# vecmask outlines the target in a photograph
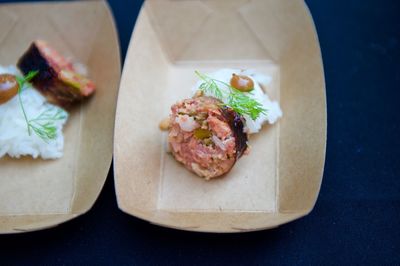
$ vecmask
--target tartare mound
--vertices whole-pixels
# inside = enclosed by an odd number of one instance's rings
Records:
[[[226,107],[217,98],[201,96],[180,101],[171,107],[170,124],[168,139],[171,151],[176,160],[182,163],[187,169],[208,180],[222,175],[228,172],[233,166],[238,158],[240,158],[247,148],[247,135],[243,130],[244,126],[242,117],[230,108]]]

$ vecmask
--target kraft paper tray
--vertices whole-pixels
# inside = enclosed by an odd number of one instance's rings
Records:
[[[237,232],[257,230],[275,227],[306,215],[312,210],[319,192],[324,167],[327,123],[324,77],[320,49],[314,25],[308,9],[302,0],[199,1],[150,0],[145,2],[135,27],[124,66],[117,109],[114,145],[114,174],[119,208],[124,212],[160,225],[186,230],[214,232]],[[251,153],[239,160],[232,170],[223,178],[207,182],[189,172],[172,158],[165,150],[165,134],[159,131],[158,122],[169,114],[171,105],[177,101],[190,96],[192,87],[196,81],[194,70],[208,72],[227,67],[252,68],[272,76],[272,82],[267,90],[272,99],[279,100],[283,111],[283,118],[274,126],[265,126],[260,133],[250,137]]]
[[[105,1],[67,2],[17,4],[0,4],[0,65],[14,65],[33,40],[44,39],[62,53],[72,57],[88,67],[90,77],[97,84],[97,91],[91,99],[73,110],[64,129],[65,143],[63,158],[56,160],[46,160],[25,158],[19,160],[6,157],[0,160],[0,233],[26,232],[51,227],[76,217],[86,212],[92,207],[102,188],[110,167],[112,155],[112,147],[116,100],[120,77],[120,58],[118,38],[111,13]]]

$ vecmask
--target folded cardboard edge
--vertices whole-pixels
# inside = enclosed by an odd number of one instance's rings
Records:
[[[282,63],[281,75],[291,76],[281,80],[281,85],[292,89],[289,97],[281,97],[283,104],[305,115],[301,117],[287,117],[282,120],[280,126],[287,130],[281,130],[280,141],[281,152],[280,157],[279,210],[283,212],[289,212],[304,209],[311,211],[314,207],[317,201],[322,182],[326,154],[327,126],[326,96],[324,72],[321,52],[317,32],[310,12],[304,1],[292,2],[303,7],[296,9],[298,12],[297,16],[301,16],[306,26],[302,31],[302,37],[294,50],[288,51],[281,61],[289,61],[294,64]],[[294,61],[290,59],[296,56],[300,59]],[[292,152],[299,156],[287,156]],[[301,62],[308,62],[304,67]],[[282,95],[289,90],[282,90]],[[316,111],[310,112],[310,107]],[[303,165],[300,169],[297,165]],[[297,131],[302,134],[293,133]]]
[[[62,223],[73,219],[84,213],[79,214],[67,214],[45,215],[35,215],[31,216],[27,215],[15,216],[6,216],[0,218],[0,234],[22,233],[35,231],[42,230],[50,228],[57,226]]]
[[[103,171],[101,174],[104,178],[103,182],[94,183],[90,181],[96,177],[90,178],[90,172],[78,172],[81,176],[80,180],[86,181],[84,186],[79,186],[75,191],[74,197],[71,208],[71,213],[83,213],[91,209],[102,190],[109,172],[110,172],[113,152],[113,135],[115,123],[115,119],[116,105],[118,94],[121,71],[121,64],[119,39],[114,18],[110,8],[107,2],[103,0],[92,0],[92,1],[101,3],[106,14],[99,29],[98,37],[102,42],[109,41],[110,45],[103,51],[101,53],[108,53],[115,52],[116,56],[111,57],[115,61],[109,64],[116,66],[108,71],[112,72],[110,76],[118,76],[118,80],[116,84],[114,84],[116,92],[114,102],[115,104],[111,116],[113,119],[112,128],[108,129],[107,135],[111,140],[111,146],[107,155],[107,167],[104,167]],[[104,39],[108,36],[113,36],[112,40],[108,39]],[[88,59],[91,60],[93,57],[93,51]],[[87,135],[93,132],[85,131],[87,132],[82,132]]]
[[[171,212],[159,210],[145,211],[139,209],[125,208],[124,205],[119,203],[118,206],[120,210],[139,219],[144,220],[156,225],[180,230],[191,231],[217,233],[226,233],[249,232],[273,228],[300,218],[309,214],[311,210],[306,210],[294,212],[286,213],[242,212]],[[212,223],[206,222],[204,221],[212,221]]]
[[[0,216],[0,234],[29,232],[32,231],[41,230],[56,226],[62,223],[70,220],[89,211],[94,204],[100,193],[104,184],[111,165],[112,157],[112,147],[108,156],[107,163],[107,167],[105,167],[104,177],[101,182],[96,182],[97,186],[90,187],[90,190],[80,191],[77,195],[76,192],[72,200],[71,213],[61,214],[38,214],[16,215],[8,215]],[[116,91],[119,87],[119,79],[121,71],[120,54],[119,41],[114,19],[110,8],[107,2],[103,0],[92,0],[90,1],[80,1],[68,2],[70,1],[54,2],[30,3],[1,4],[2,7],[15,6],[48,5],[56,5],[61,4],[75,6],[73,5],[86,3],[98,5],[105,15],[101,21],[100,32],[108,32],[108,36],[113,36],[109,46],[117,53],[114,57],[117,61],[115,64],[118,68],[113,70],[118,76],[118,83],[114,84]]]
[[[116,189],[119,209],[127,213],[159,225],[186,230],[210,232],[231,232],[227,227],[219,228],[217,222],[210,226],[206,225],[200,226],[199,227],[192,224],[188,226],[189,222],[192,218],[192,214],[184,213],[168,213],[158,210],[144,210],[132,208],[132,206],[125,206],[123,200],[119,197],[117,179],[117,175],[115,174]],[[243,231],[259,230],[273,227],[299,218],[307,214],[312,210],[318,195],[319,188],[321,184],[321,175],[314,177],[320,179],[317,185],[318,187],[315,194],[311,193],[313,195],[310,200],[311,204],[306,203],[307,208],[309,204],[310,208],[305,209],[301,208],[292,211],[288,209],[283,210],[277,213],[283,219],[270,220],[270,223],[263,221],[263,225],[256,225],[254,224],[246,229],[244,225]],[[258,213],[244,212],[235,214],[250,218],[255,217],[252,215],[258,215],[262,219],[271,215],[267,213]],[[219,214],[217,213],[196,213],[195,215],[202,216],[198,218],[204,221],[208,217],[216,218]],[[326,110],[324,113],[325,118],[324,122],[325,126],[323,130],[325,133],[324,148],[326,145]],[[217,218],[219,222],[229,224],[229,219],[225,220]],[[171,222],[176,218],[172,218],[172,216],[178,216],[177,221]],[[302,1],[298,1],[297,4],[305,5]],[[325,147],[324,149],[323,154],[323,162],[325,157]],[[319,47],[318,41],[316,44],[319,50]],[[232,229],[235,232],[240,230]],[[116,173],[115,168],[114,164],[114,173]],[[141,13],[144,12],[142,7]],[[140,23],[140,19],[138,19],[138,23]],[[248,221],[245,225],[249,225]],[[315,27],[314,29],[314,35],[315,33]],[[211,215],[217,215],[215,217]]]

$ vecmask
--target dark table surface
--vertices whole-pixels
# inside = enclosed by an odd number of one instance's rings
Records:
[[[363,1],[339,0],[307,0],[318,31],[325,69],[328,110],[328,138],[325,171],[320,195],[313,212],[304,218],[271,230],[239,234],[211,234],[184,232],[155,226],[125,214],[118,210],[114,191],[113,174],[110,170],[104,189],[92,210],[83,216],[52,229],[31,233],[0,236],[0,264],[44,264],[48,265],[111,264],[279,264],[291,265],[338,264],[387,264],[400,265],[400,87],[400,0],[367,0]],[[109,0],[118,26],[122,56],[126,53],[133,27],[142,1]]]

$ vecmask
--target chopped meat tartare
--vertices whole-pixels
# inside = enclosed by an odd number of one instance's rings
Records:
[[[204,96],[200,96],[180,101],[171,107],[170,123],[168,139],[173,156],[187,168],[198,175],[208,180],[222,175],[228,172],[233,166],[238,158],[240,158],[247,148],[247,135],[243,130],[244,125],[242,116],[241,116],[230,108],[225,106],[216,98]]]

